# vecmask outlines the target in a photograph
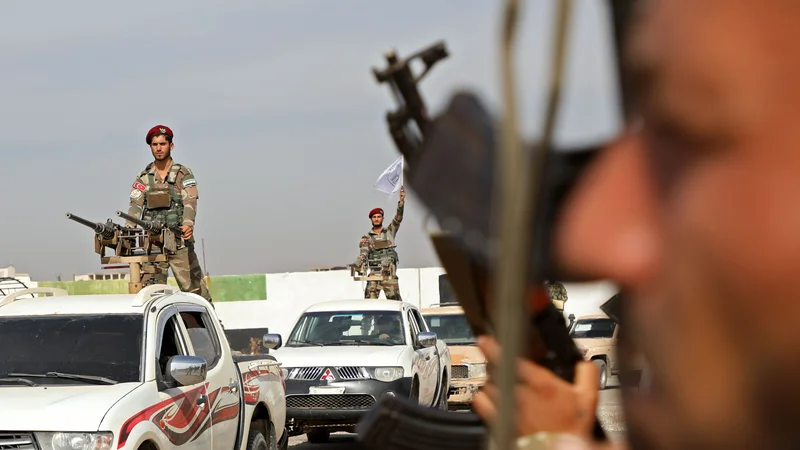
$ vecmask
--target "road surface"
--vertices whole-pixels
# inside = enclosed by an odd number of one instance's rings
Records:
[[[605,390],[600,392],[600,398],[597,411],[600,421],[604,429],[612,440],[616,440],[624,438],[625,426],[622,405],[621,392],[618,388],[616,377],[609,377],[609,387]],[[289,447],[298,450],[345,450],[353,448],[354,440],[354,435],[346,433],[332,433],[329,443],[321,444],[311,444],[306,441],[306,436],[302,435],[289,438]]]

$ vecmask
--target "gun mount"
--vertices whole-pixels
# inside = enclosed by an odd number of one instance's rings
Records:
[[[177,240],[180,239],[182,245],[183,240],[181,232],[176,233],[160,221],[155,220],[151,221],[143,220],[137,218],[129,215],[121,211],[116,211],[116,215],[141,227],[147,237],[144,247],[148,253],[152,250],[152,246],[156,246],[161,248],[162,252],[171,253],[176,253],[178,244]]]
[[[103,267],[104,269],[119,268],[128,266],[130,273],[129,292],[133,294],[137,293],[142,289],[141,276],[143,263],[163,262],[167,261],[166,254],[151,252],[152,244],[151,235],[135,228],[125,227],[115,223],[109,218],[106,223],[94,222],[67,212],[67,218],[95,230],[94,244],[95,251],[100,257],[101,265],[115,265]],[[107,250],[111,250],[114,254],[106,255]]]
[[[396,275],[396,265],[390,261],[387,261],[375,259],[370,259],[360,266],[351,265],[350,268],[352,278],[356,281],[391,281]]]

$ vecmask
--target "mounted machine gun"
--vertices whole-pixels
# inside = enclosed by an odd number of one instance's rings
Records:
[[[356,281],[391,281],[396,276],[396,265],[391,261],[386,258],[369,258],[360,266],[350,265],[351,277]]]
[[[139,226],[144,230],[146,238],[144,247],[148,253],[152,250],[152,246],[160,247],[164,251],[171,254],[175,253],[179,242],[183,242],[182,233],[178,230],[174,230],[169,228],[163,223],[157,220],[149,221],[139,219],[129,215],[121,211],[117,211],[116,215],[133,223]]]
[[[129,293],[134,294],[139,292],[142,288],[141,277],[143,263],[163,262],[168,260],[165,253],[152,253],[151,234],[143,233],[140,229],[125,227],[115,223],[109,218],[106,223],[91,221],[67,212],[66,217],[71,220],[93,229],[95,233],[94,240],[95,252],[100,255],[101,265],[116,264],[112,266],[107,266],[103,269],[122,268],[128,268],[130,272]],[[106,255],[106,250],[111,250],[113,255]]]

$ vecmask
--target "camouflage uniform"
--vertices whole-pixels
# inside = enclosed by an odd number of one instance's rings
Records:
[[[195,222],[198,193],[195,177],[189,168],[173,161],[164,181],[157,172],[154,163],[150,163],[136,178],[130,194],[130,204],[128,214],[146,220],[161,219],[169,229],[187,225],[193,227]],[[143,264],[142,282],[143,286],[155,284],[166,284],[170,267],[181,291],[197,293],[212,302],[194,246],[194,235],[181,246],[180,231],[176,229],[177,250],[176,254],[167,254],[168,262],[163,262]],[[161,191],[169,203],[169,207],[148,207],[147,200],[150,195]],[[125,224],[134,227],[132,223]]]
[[[557,309],[563,311],[564,307],[564,304],[568,299],[566,288],[560,282],[555,282],[545,281],[545,287],[547,288],[549,297],[553,302]]]
[[[398,204],[396,214],[389,226],[382,229],[380,233],[376,233],[372,230],[361,237],[360,244],[360,253],[355,262],[354,266],[359,267],[366,261],[380,261],[382,268],[382,273],[388,275],[390,264],[396,267],[399,260],[396,250],[396,235],[403,218],[404,204],[401,200]],[[381,281],[371,280],[367,281],[364,298],[373,299],[378,299],[382,289],[387,299],[402,301],[400,293],[398,277],[396,273],[390,281]]]

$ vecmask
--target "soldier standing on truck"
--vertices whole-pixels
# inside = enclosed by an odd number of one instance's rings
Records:
[[[367,234],[363,235],[360,241],[360,253],[354,264],[357,269],[366,263],[368,268],[379,266],[382,275],[391,275],[391,279],[387,281],[368,280],[364,298],[377,299],[382,288],[387,299],[402,301],[399,288],[399,281],[395,271],[399,259],[396,250],[396,234],[403,219],[405,190],[401,186],[396,214],[390,225],[386,228],[383,227],[384,210],[380,208],[375,208],[369,212],[369,217],[372,223],[372,228]]]
[[[183,241],[175,235],[177,251],[173,254],[167,253],[168,262],[147,263],[142,265],[142,285],[167,284],[168,270],[170,266],[178,286],[182,291],[196,293],[211,302],[212,298],[206,284],[195,250],[193,232],[195,221],[198,196],[197,181],[189,168],[174,161],[170,153],[174,147],[172,130],[168,126],[158,125],[147,131],[146,140],[155,159],[142,170],[135,179],[130,195],[129,215],[149,221],[158,220],[165,224],[165,228],[181,230]],[[135,227],[135,224],[128,222],[126,226]]]

